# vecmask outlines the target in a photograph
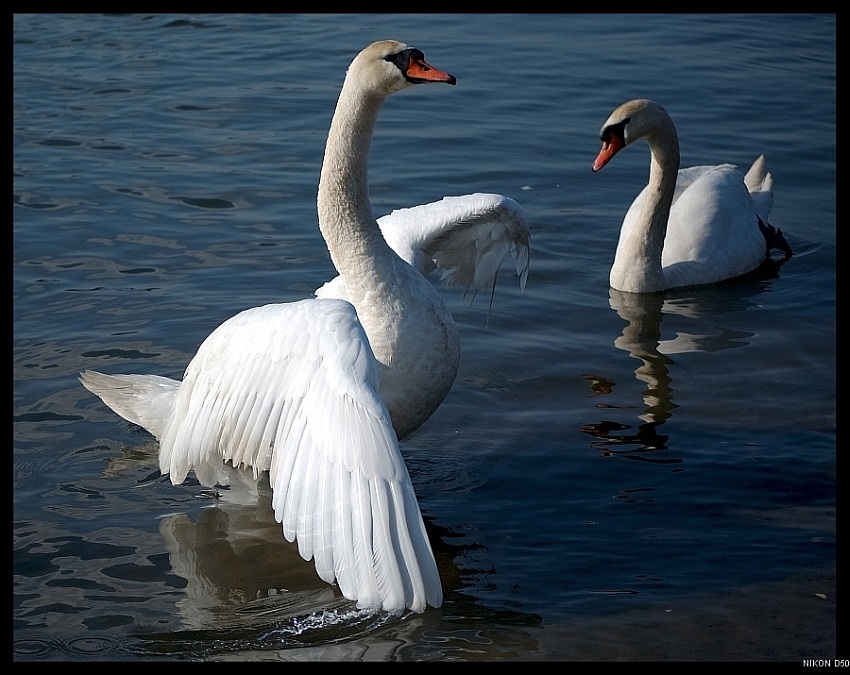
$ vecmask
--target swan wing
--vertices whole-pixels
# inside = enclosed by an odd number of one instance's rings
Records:
[[[773,181],[772,174],[767,170],[766,161],[764,155],[760,155],[743,177],[744,185],[749,193],[758,215],[764,223],[768,223],[768,218],[773,206]],[[678,171],[677,180],[673,198],[674,205],[686,190],[710,173],[721,168],[727,171],[734,169],[737,173],[737,168],[730,163],[720,165],[702,165],[685,168]],[[623,222],[628,222],[637,218],[646,195],[645,187],[631,205]],[[736,173],[735,180],[739,178]]]
[[[717,165],[704,172],[678,195],[671,208],[662,258],[665,278],[676,285],[712,283],[744,274],[758,267],[766,255],[765,241],[758,226],[758,218],[754,204],[740,171],[731,164]]]
[[[662,264],[666,287],[673,287],[713,283],[744,274],[758,267],[766,253],[765,239],[759,228],[755,202],[740,171],[732,164],[694,166],[679,170],[662,253]],[[623,232],[628,232],[638,224],[646,194],[645,187],[629,208],[622,226]],[[768,173],[763,184],[768,187],[772,181]]]
[[[735,168],[730,164],[722,165],[702,165],[689,167],[678,170],[677,179],[671,204],[675,204],[682,195],[696,183],[705,176],[715,170],[721,167],[730,167]],[[629,226],[637,220],[646,198],[648,186],[645,186],[635,199],[630,206],[624,219],[624,226]]]
[[[514,260],[521,288],[525,287],[528,272],[530,231],[522,208],[514,199],[497,194],[476,193],[460,196],[448,196],[439,201],[395,211],[377,220],[386,241],[406,261],[424,274],[437,270],[444,282],[477,290],[492,289],[502,263],[511,256]]]
[[[429,604],[438,607],[442,599],[440,579],[413,489],[387,409],[378,395],[378,365],[353,307],[345,301],[310,299],[292,303],[268,305],[247,310],[224,322],[205,340],[188,366],[160,443],[160,467],[178,485],[192,468],[202,483],[210,485],[223,478],[222,462],[252,468],[256,474],[267,469],[273,491],[272,506],[287,540],[296,541],[303,559],[314,559],[318,575],[329,583],[336,579],[343,594],[362,607],[379,607],[395,613],[407,607],[420,612]]]
[[[717,167],[709,165],[691,167],[679,170],[672,200],[673,205],[686,190],[708,172]],[[621,240],[628,239],[631,232],[639,222],[644,203],[647,195],[648,186],[644,186],[640,193],[634,199],[624,217],[621,229]],[[665,239],[665,248],[667,243]]]
[[[495,285],[499,269],[509,257],[513,258],[520,285],[523,290],[527,282],[530,254],[530,231],[522,207],[513,199],[498,194],[474,193],[460,196],[448,196],[439,201],[393,211],[377,220],[385,240],[400,257],[424,275],[437,271],[446,285],[459,285],[468,290],[491,290]],[[319,288],[315,294],[321,298],[347,298],[347,292],[342,277],[336,277]]]

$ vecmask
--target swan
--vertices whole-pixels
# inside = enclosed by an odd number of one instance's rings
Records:
[[[661,105],[646,99],[634,99],[624,103],[613,111],[601,129],[602,147],[592,166],[594,174],[604,167],[619,150],[644,137],[649,144],[651,155],[649,183],[629,207],[622,225],[619,241],[610,274],[610,286],[616,290],[638,293],[650,293],[683,286],[710,284],[737,277],[756,270],[770,254],[771,248],[779,248],[788,259],[793,254],[781,231],[770,226],[767,219],[773,204],[773,180],[763,155],[759,156],[744,176],[734,165],[696,166],[680,170],[679,142],[674,122]]]
[[[268,470],[275,518],[305,560],[313,559],[318,576],[328,583],[337,582],[342,593],[363,609],[380,609],[395,614],[442,605],[442,584],[413,488],[397,442],[421,425],[442,402],[454,382],[459,362],[459,337],[452,316],[434,286],[424,275],[431,267],[421,256],[440,256],[433,236],[403,237],[409,253],[419,252],[418,269],[401,258],[388,244],[372,214],[368,196],[367,165],[373,130],[386,96],[424,82],[456,84],[455,77],[426,63],[422,51],[391,40],[372,43],[357,55],[348,68],[330,126],[318,189],[318,222],[340,280],[308,299],[247,309],[221,324],[203,341],[180,381],[155,375],[106,375],[89,369],[80,374],[81,383],[120,416],[148,430],[159,442],[159,468],[177,486],[192,469],[201,485],[227,484],[226,465],[253,469],[254,478]],[[474,284],[475,271],[448,260],[447,276]],[[518,247],[507,247],[521,258],[522,236]],[[506,252],[504,246],[484,246],[492,251]]]

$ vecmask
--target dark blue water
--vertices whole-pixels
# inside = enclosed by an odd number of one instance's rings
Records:
[[[19,15],[14,17],[14,502],[13,647],[17,660],[160,658],[286,660],[792,660],[836,657],[835,228],[835,15],[468,15]],[[347,64],[366,43],[389,36],[419,47],[433,64],[457,75],[458,87],[414,88],[387,101],[376,129],[369,174],[375,214],[473,191],[505,193],[523,204],[532,229],[532,267],[524,293],[506,268],[492,301],[443,290],[461,331],[463,358],[453,390],[432,418],[402,445],[444,581],[444,607],[398,620],[353,612],[284,539],[268,505],[267,484],[255,506],[207,500],[193,477],[178,488],[159,475],[153,438],[119,418],[77,383],[81,369],[179,376],[202,340],[222,321],[246,307],[304,298],[335,274],[316,226],[315,197],[326,132]],[[637,96],[657,99],[677,121],[684,165],[730,162],[746,167],[763,152],[776,181],[771,223],[783,230],[796,254],[772,276],[625,304],[606,282],[622,217],[648,176],[647,146],[628,148],[598,176],[591,173],[600,127],[616,105]]]

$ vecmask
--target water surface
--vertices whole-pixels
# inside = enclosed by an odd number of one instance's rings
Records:
[[[835,16],[829,15],[15,15],[13,209],[14,388],[13,647],[16,660],[120,659],[395,660],[792,660],[836,657],[835,612]],[[444,606],[398,620],[353,610],[284,540],[271,514],[266,483],[253,504],[209,500],[192,477],[179,487],[159,475],[153,438],[119,418],[77,383],[80,369],[180,376],[199,343],[222,321],[246,307],[304,298],[335,274],[316,226],[315,193],[327,129],[346,66],[366,43],[390,37],[418,46],[432,63],[458,76],[457,87],[420,87],[387,100],[375,133],[369,176],[375,214],[473,191],[505,193],[524,205],[532,230],[532,264],[525,293],[506,267],[493,300],[442,290],[459,324],[463,351],[458,379],[444,404],[402,445],[444,581]],[[679,126],[683,165],[729,162],[745,167],[764,152],[776,182],[771,222],[784,231],[796,255],[773,276],[634,300],[609,290],[607,280],[622,215],[647,179],[647,146],[631,147],[596,176],[590,172],[601,125],[616,105],[638,95],[659,101]]]

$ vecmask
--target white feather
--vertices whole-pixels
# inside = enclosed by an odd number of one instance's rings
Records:
[[[484,193],[474,193],[460,196],[448,196],[439,201],[408,208],[395,210],[377,220],[385,240],[402,259],[424,275],[437,271],[445,284],[463,286],[465,290],[493,290],[499,269],[508,258],[513,258],[520,286],[524,290],[527,280],[530,258],[530,232],[523,209],[516,201],[503,195]],[[317,297],[348,298],[343,277],[337,276],[315,291]]]

